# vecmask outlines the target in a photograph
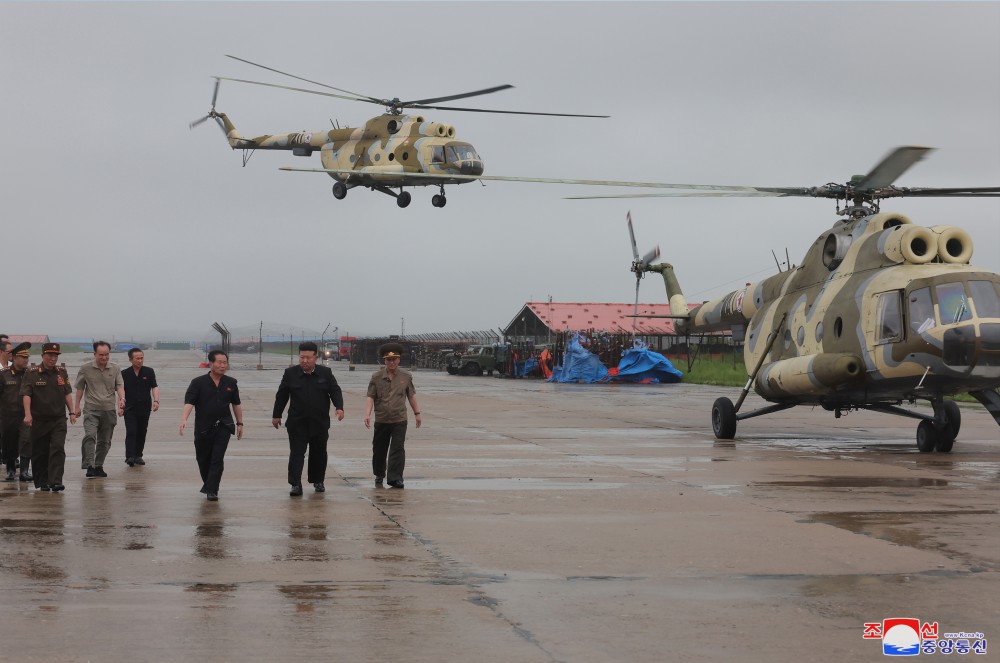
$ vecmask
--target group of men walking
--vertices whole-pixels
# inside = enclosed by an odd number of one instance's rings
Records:
[[[143,350],[134,347],[128,354],[131,366],[122,371],[110,360],[111,346],[105,341],[94,342],[94,359],[80,368],[75,384],[76,398],[66,368],[57,365],[61,350],[59,343],[44,343],[39,367],[30,367],[30,342],[13,347],[6,336],[0,335],[0,455],[7,471],[6,481],[32,481],[38,490],[62,492],[66,455],[67,417],[72,426],[82,414],[84,426],[81,465],[87,479],[108,477],[104,468],[118,416],[124,417],[126,429],[125,452],[128,466],[145,465],[143,454],[150,415],[159,409],[159,390],[153,369],[145,366]],[[343,395],[331,369],[318,363],[318,347],[311,341],[299,345],[299,364],[285,369],[274,401],[272,426],[280,428],[285,407],[289,406],[285,425],[289,440],[288,482],[291,496],[302,496],[302,469],[316,492],[324,492],[331,403],[338,422],[345,418]],[[209,352],[209,372],[192,380],[185,394],[179,434],[183,436],[190,414],[195,412],[194,443],[203,492],[211,502],[217,500],[230,437],[243,438],[244,420],[237,381],[228,375],[228,355],[221,351]],[[403,488],[407,418],[406,403],[413,409],[417,428],[422,424],[411,374],[399,368],[402,346],[392,342],[379,350],[385,365],[372,376],[368,386],[364,424],[368,428],[374,427],[372,464],[376,487]]]
[[[144,354],[138,347],[129,351],[131,367],[122,371],[110,359],[111,346],[105,341],[94,342],[94,360],[80,368],[76,382],[76,399],[72,397],[73,385],[65,368],[57,365],[61,350],[59,343],[43,343],[40,366],[29,367],[31,343],[25,342],[13,348],[6,336],[0,336],[0,447],[7,472],[6,481],[32,481],[38,490],[58,492],[64,490],[63,477],[65,472],[67,423],[74,424],[81,415],[85,424],[80,463],[88,478],[108,477],[104,468],[118,416],[124,416],[126,424],[126,462],[131,466],[145,463],[142,458],[150,412],[158,408],[158,390],[154,371],[143,366]]]

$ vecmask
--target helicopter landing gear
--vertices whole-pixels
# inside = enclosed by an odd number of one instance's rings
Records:
[[[396,198],[397,205],[401,208],[406,208],[410,204],[411,200],[411,193],[403,191]]]
[[[440,184],[440,193],[433,196],[432,199],[432,206],[439,208],[445,207],[447,200],[445,195],[444,186]]]
[[[342,182],[334,182],[332,189],[333,196],[338,200],[343,200],[346,196],[348,191],[348,187]]]
[[[916,438],[918,450],[922,453],[927,453],[935,450],[940,453],[947,453],[951,451],[961,426],[961,413],[957,404],[951,400],[942,400],[934,404],[935,415],[933,419],[925,419],[920,422],[917,429]]]
[[[717,439],[733,439],[735,435],[737,420],[736,412],[732,401],[726,397],[719,397],[714,403],[712,409],[712,424],[714,433]]]

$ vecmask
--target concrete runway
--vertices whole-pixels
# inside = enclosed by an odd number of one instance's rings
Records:
[[[715,397],[738,391],[695,385],[564,385],[414,372],[425,427],[409,430],[405,490],[375,489],[370,467],[370,432],[363,427],[364,393],[372,366],[332,365],[345,392],[347,418],[332,428],[327,492],[290,499],[286,482],[287,437],[269,425],[273,396],[288,357],[265,357],[266,370],[256,371],[257,356],[232,356],[245,410],[246,438],[230,444],[219,502],[208,503],[201,494],[191,435],[177,436],[184,390],[191,379],[204,372],[195,352],[148,351],[145,358],[160,380],[162,409],[152,417],[145,467],[127,468],[124,460],[124,424],[118,423],[105,479],[86,479],[78,464],[82,424],[70,427],[65,494],[43,493],[17,483],[0,483],[0,659],[25,661],[336,660],[579,662],[636,661],[881,661],[881,641],[863,639],[864,623],[902,616],[939,623],[941,632],[966,631],[1000,639],[1000,428],[981,407],[963,409],[963,427],[952,454],[918,454],[914,421],[865,412],[836,419],[828,412],[800,408],[740,423],[735,442],[720,443],[712,436],[708,413]],[[90,355],[65,354],[71,378]]]

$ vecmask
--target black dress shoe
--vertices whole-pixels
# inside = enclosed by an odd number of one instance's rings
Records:
[[[38,486],[37,485],[37,489],[43,491],[50,491],[50,487],[46,484],[42,484]]]
[[[96,470],[92,467],[88,467],[86,470],[86,478],[94,478],[98,476],[100,476],[94,471]]]
[[[138,457],[134,459],[135,464],[138,465],[143,466],[146,464],[144,460],[140,457]]]
[[[304,493],[301,485],[292,485],[290,492],[290,496],[300,496]]]
[[[131,457],[127,458],[126,458],[125,462],[129,467],[133,467],[135,464],[135,459]]]
[[[51,487],[52,492],[57,492],[65,490],[65,486],[62,484],[53,484]]]
[[[384,487],[384,477],[376,477],[375,480],[375,486],[376,488],[380,488]]]
[[[33,477],[29,471],[22,469],[19,476],[20,481],[26,482],[29,481],[33,481]]]
[[[104,471],[103,466],[98,466],[94,468],[95,476],[99,477],[104,478],[108,477],[108,474]]]
[[[388,484],[390,488],[397,489],[402,489],[404,488],[404,484],[402,480],[397,480],[399,481],[390,481]]]
[[[6,477],[6,481],[15,481],[16,479],[16,473],[15,469],[9,469],[7,472]]]
[[[323,482],[318,482],[313,484],[316,492],[325,492],[326,488]]]
[[[219,494],[210,492],[208,493],[207,494],[207,500],[210,501],[218,501],[218,495]]]

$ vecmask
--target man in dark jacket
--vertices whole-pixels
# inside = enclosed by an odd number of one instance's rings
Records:
[[[288,466],[288,482],[291,486],[290,496],[302,496],[301,476],[307,447],[309,451],[307,475],[308,482],[314,484],[316,492],[325,492],[325,474],[328,460],[327,445],[331,421],[330,414],[330,402],[334,406],[337,420],[342,421],[345,415],[342,392],[330,368],[317,364],[318,348],[314,342],[304,342],[299,345],[299,365],[287,368],[282,377],[275,399],[272,424],[276,429],[280,428],[282,414],[286,405],[291,401],[285,426],[288,434],[290,451]]]

